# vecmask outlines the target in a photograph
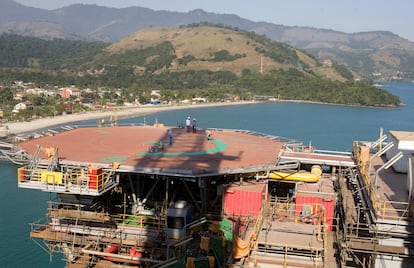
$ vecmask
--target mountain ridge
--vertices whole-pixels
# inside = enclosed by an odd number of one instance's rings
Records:
[[[57,38],[70,39],[98,40],[112,43],[136,32],[141,29],[155,27],[176,27],[193,23],[206,22],[234,27],[264,35],[278,42],[285,42],[299,49],[303,49],[322,60],[331,60],[345,65],[366,77],[372,79],[382,79],[401,78],[410,80],[414,79],[414,43],[387,31],[375,31],[355,33],[346,33],[329,29],[319,29],[311,27],[287,26],[265,22],[255,22],[245,19],[233,14],[218,14],[198,9],[186,12],[155,11],[147,8],[137,7],[122,8],[122,9],[80,4],[72,5],[50,11],[36,8],[27,7],[10,0],[0,2],[0,33],[12,33],[39,37],[49,39]],[[372,74],[382,74],[376,77]]]
[[[196,24],[174,28],[146,28],[115,43],[75,41],[59,39],[47,40],[34,37],[26,37],[19,35],[0,35],[0,62],[2,82],[11,85],[16,81],[30,82],[37,87],[56,85],[75,85],[81,88],[97,89],[102,88],[111,89],[110,98],[119,101],[131,101],[139,99],[140,103],[146,103],[151,95],[152,90],[162,90],[166,102],[199,97],[217,101],[232,99],[253,100],[257,95],[275,99],[311,101],[351,105],[394,107],[400,103],[397,97],[383,90],[376,88],[365,81],[358,82],[354,74],[342,65],[321,63],[317,59],[306,52],[295,48],[285,43],[273,41],[266,36],[243,30],[202,24]],[[118,89],[119,96],[111,92]]]

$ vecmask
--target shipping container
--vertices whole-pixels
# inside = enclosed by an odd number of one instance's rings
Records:
[[[223,204],[224,214],[231,217],[255,217],[259,216],[265,196],[266,186],[264,183],[250,183],[243,185],[239,186],[231,185],[227,186],[224,192]]]

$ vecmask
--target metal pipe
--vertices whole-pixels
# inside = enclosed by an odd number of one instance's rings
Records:
[[[92,250],[82,249],[82,253],[93,255],[106,257],[117,258],[125,260],[136,261],[148,262],[155,263],[160,263],[164,261],[158,260],[156,260],[147,258],[135,257],[127,255],[116,254],[112,253],[98,251]]]
[[[370,176],[372,164],[372,160],[376,157],[378,157],[382,155],[394,146],[394,144],[395,143],[391,142],[386,145],[386,146],[370,157],[369,162],[368,172],[370,173],[368,173]]]
[[[377,183],[378,177],[379,172],[384,169],[388,169],[390,167],[395,163],[401,158],[403,157],[403,153],[401,151],[393,157],[387,162],[382,165],[375,173],[375,187],[379,186],[378,185]]]
[[[258,181],[262,179],[268,179],[270,172],[271,171],[267,171],[266,174],[267,175],[260,175],[257,173],[255,177],[256,179],[256,181]]]

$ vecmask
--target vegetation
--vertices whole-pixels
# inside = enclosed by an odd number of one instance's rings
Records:
[[[108,45],[102,42],[90,42],[76,41],[57,39],[49,41],[33,37],[27,37],[10,34],[2,34],[0,37],[0,67],[13,68],[30,68],[42,70],[49,70],[74,69],[79,65],[94,58],[104,48]]]
[[[335,63],[334,62],[333,67],[341,76],[345,78],[349,81],[353,80],[354,76],[353,76],[352,72],[343,65],[337,64]]]
[[[240,30],[241,35],[248,36],[251,43],[259,54],[284,64],[285,68],[274,69],[263,73],[253,68],[245,68],[238,74],[227,69],[213,71],[200,65],[197,69],[174,69],[174,66],[186,66],[195,62],[213,62],[217,64],[233,62],[247,58],[245,53],[232,53],[225,49],[215,49],[208,60],[203,60],[195,55],[183,55],[180,59],[176,54],[176,48],[172,42],[166,41],[140,49],[129,49],[115,53],[107,50],[108,44],[97,42],[92,43],[77,41],[53,40],[47,41],[36,38],[5,34],[0,37],[0,82],[1,109],[8,111],[18,102],[12,98],[18,89],[12,86],[16,80],[31,83],[35,87],[53,88],[75,85],[79,88],[92,88],[95,93],[82,94],[83,99],[102,105],[108,102],[120,104],[137,100],[142,103],[150,101],[151,91],[156,89],[162,92],[161,101],[171,102],[198,97],[206,98],[211,101],[222,101],[228,98],[250,100],[256,95],[268,96],[288,100],[300,100],[352,105],[383,106],[395,106],[400,104],[398,97],[372,86],[365,82],[353,82],[353,75],[345,66],[334,64],[332,69],[348,82],[341,82],[325,78],[306,70],[306,63],[300,60],[296,51],[288,45],[274,42],[265,37]],[[82,109],[81,100],[63,100],[57,96],[29,96],[24,99],[33,103],[36,111],[27,111],[27,116],[51,114],[64,111]],[[98,94],[97,89],[107,89],[104,94]],[[231,37],[226,36],[227,42],[231,42]]]
[[[240,54],[232,55],[226,50],[222,50],[215,52],[212,60],[210,61],[218,61],[216,62],[225,61],[232,61],[236,60],[245,56],[245,55]]]
[[[233,28],[230,26],[219,25],[206,22],[202,22],[200,23],[194,23],[187,26],[188,27],[193,27],[208,26],[219,27],[227,29],[231,29],[244,36],[248,38],[252,43],[256,42],[262,46],[256,46],[255,50],[263,55],[281,63],[289,63],[295,65],[297,65],[300,61],[297,55],[296,50],[287,44],[279,42],[274,41],[270,39],[263,35],[259,35],[255,33],[239,29],[240,28]],[[311,56],[303,51],[300,52],[307,54],[310,58]]]

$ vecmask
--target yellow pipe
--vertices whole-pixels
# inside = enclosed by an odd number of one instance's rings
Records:
[[[313,166],[312,167],[311,172],[298,172],[294,173],[275,171],[269,173],[268,178],[270,179],[281,180],[292,181],[313,182],[317,182],[320,178],[322,173],[322,169],[319,165],[315,165]]]

